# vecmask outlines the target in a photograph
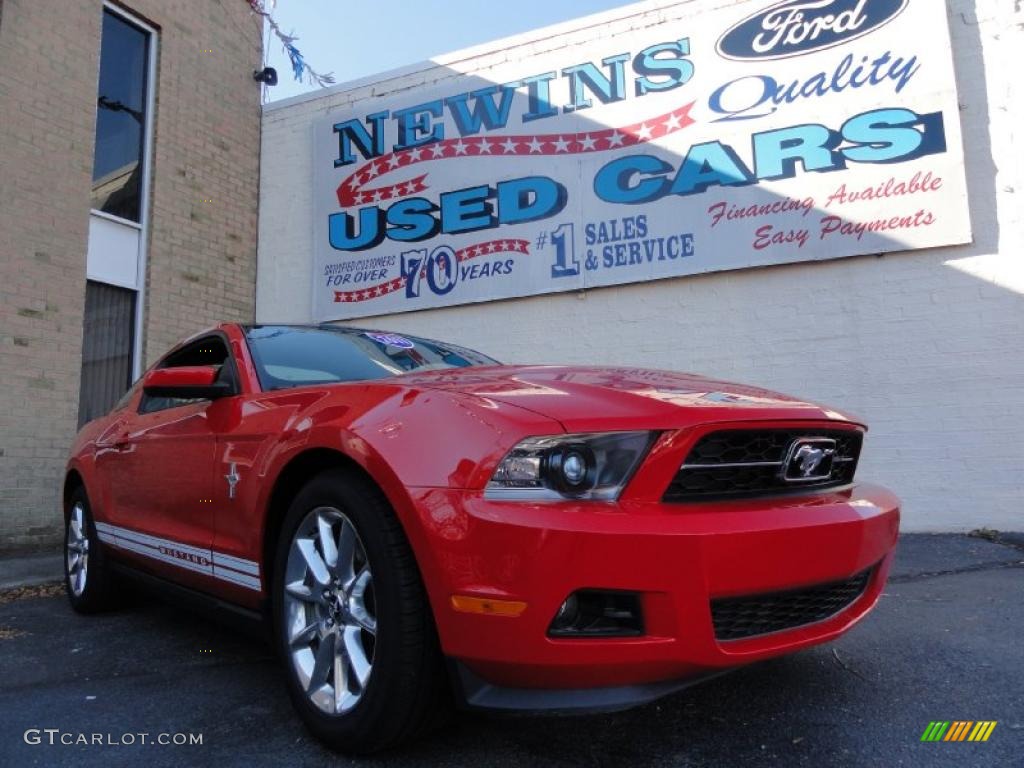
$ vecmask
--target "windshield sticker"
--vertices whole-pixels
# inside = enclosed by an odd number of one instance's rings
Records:
[[[413,349],[415,345],[413,342],[397,334],[372,332],[365,332],[364,335],[372,340],[384,345],[406,349]]]

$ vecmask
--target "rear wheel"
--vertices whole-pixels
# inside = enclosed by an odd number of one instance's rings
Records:
[[[81,613],[94,613],[108,608],[112,604],[110,585],[111,579],[108,566],[99,542],[85,489],[79,486],[70,497],[65,533],[65,588],[73,609]]]
[[[354,470],[330,470],[315,477],[296,496],[285,519],[278,546],[273,583],[275,635],[287,672],[289,693],[301,717],[314,734],[338,750],[365,754],[398,744],[420,733],[445,702],[443,670],[429,605],[409,544],[387,500],[371,482]]]

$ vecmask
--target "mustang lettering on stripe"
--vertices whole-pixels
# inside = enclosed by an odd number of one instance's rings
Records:
[[[196,547],[106,523],[95,522],[96,528],[100,541],[111,546],[257,591],[261,590],[260,566],[257,562],[203,548]]]

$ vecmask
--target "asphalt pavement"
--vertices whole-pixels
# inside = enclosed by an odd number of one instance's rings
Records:
[[[282,672],[266,646],[250,635],[150,597],[134,597],[124,609],[97,617],[78,617],[53,587],[0,593],[0,766],[57,765],[92,766],[146,765],[347,766],[729,766],[1023,766],[1024,750],[1024,539],[1010,537],[996,542],[956,535],[903,537],[893,577],[876,611],[839,642],[740,670],[642,708],[610,715],[579,717],[498,717],[462,714],[438,734],[399,752],[361,761],[327,752],[306,733],[286,700]],[[986,743],[921,743],[920,736],[932,720],[993,720],[999,722]],[[161,734],[201,735],[202,744],[154,744]],[[100,733],[107,744],[82,743]]]

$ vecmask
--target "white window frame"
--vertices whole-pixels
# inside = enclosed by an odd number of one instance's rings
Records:
[[[157,29],[123,7],[108,0],[104,0],[101,12],[110,12],[140,29],[148,35],[146,76],[146,99],[142,154],[143,172],[140,182],[140,220],[135,222],[94,209],[91,214],[137,229],[140,233],[137,261],[137,279],[134,318],[132,360],[132,380],[137,380],[142,373],[144,346],[144,326],[147,291],[147,271],[150,222],[152,166],[154,156],[153,145],[153,132],[156,98],[158,49],[159,41]]]

